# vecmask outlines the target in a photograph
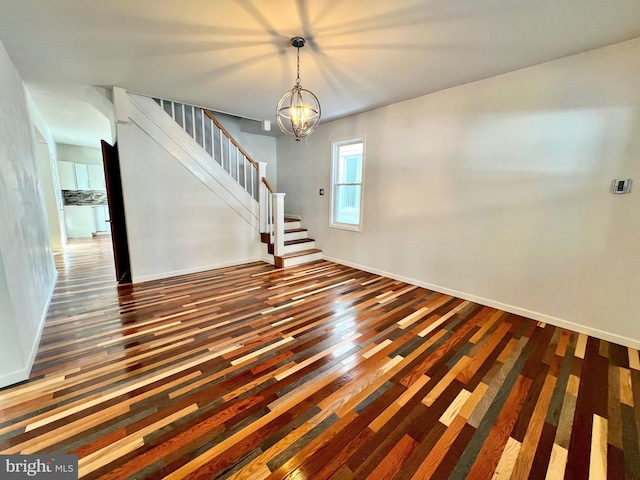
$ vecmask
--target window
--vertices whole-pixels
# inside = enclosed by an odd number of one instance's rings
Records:
[[[363,192],[364,137],[351,140],[333,143],[332,184],[332,199],[331,226],[341,228],[360,231],[362,222],[362,209],[361,205]]]

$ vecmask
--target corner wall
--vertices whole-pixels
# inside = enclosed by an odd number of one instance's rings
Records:
[[[279,190],[287,193],[285,201],[287,213],[300,214],[325,257],[516,313],[640,348],[640,220],[640,38],[450,89],[320,125],[316,132],[299,144],[287,138],[278,139]],[[363,219],[362,233],[329,228],[331,143],[365,134],[366,138]],[[608,192],[611,179],[630,177],[636,181],[631,195],[613,195]],[[327,194],[319,197],[318,188],[324,188]]]
[[[30,117],[26,91],[23,82],[4,48],[0,43],[0,118],[0,322],[0,387],[27,379],[33,363],[56,278],[41,182],[34,147],[33,121]]]

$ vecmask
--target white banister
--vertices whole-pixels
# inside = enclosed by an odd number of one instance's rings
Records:
[[[268,207],[269,192],[266,184],[261,181],[259,185],[259,196],[260,228],[260,233],[267,233],[268,231],[267,227],[268,223],[267,211]],[[267,162],[259,162],[258,174],[260,179],[265,178],[266,176],[266,172]],[[246,176],[246,169],[245,174]],[[245,182],[246,184],[246,177]]]
[[[280,256],[284,255],[284,201],[285,193],[272,193],[273,203],[274,233],[274,256]]]
[[[207,110],[203,108],[182,103],[177,104],[170,100],[154,98],[156,104],[190,135],[238,184],[258,202],[261,202],[261,181],[266,172],[258,172],[259,166],[235,140],[219,121]],[[206,132],[208,126],[211,133],[210,143],[211,153],[207,150],[208,144]],[[191,113],[191,118],[187,121],[187,112]],[[181,113],[179,122],[177,113]],[[195,118],[200,114],[200,119]]]

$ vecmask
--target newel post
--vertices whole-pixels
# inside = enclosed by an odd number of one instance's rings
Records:
[[[284,201],[285,193],[273,193],[273,204],[274,228],[274,256],[282,256],[284,253]]]
[[[265,184],[262,180],[266,175],[267,162],[259,162],[258,175],[258,189],[259,211],[260,233],[264,233],[268,231],[267,224],[268,226],[268,190]]]

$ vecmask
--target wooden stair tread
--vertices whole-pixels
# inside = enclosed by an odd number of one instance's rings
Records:
[[[285,247],[295,245],[308,243],[313,242],[315,242],[315,240],[310,238],[302,238],[300,239],[296,239],[284,241],[284,245]],[[274,255],[274,244],[267,241],[268,242],[263,242],[268,244],[267,246],[269,254]]]
[[[288,233],[303,232],[308,230],[304,228],[298,228],[296,229],[290,229],[284,230],[284,233]]]
[[[299,239],[289,240],[285,241],[284,244],[286,246],[296,244],[311,242],[313,242],[316,240],[309,238],[301,238],[303,239]]]
[[[320,249],[309,249],[305,250],[288,253],[281,256],[277,256],[280,258],[291,258],[310,254],[315,253],[322,252],[322,250]]]
[[[285,217],[284,222],[287,223],[295,222],[299,222],[302,220],[291,218],[289,218]]]

